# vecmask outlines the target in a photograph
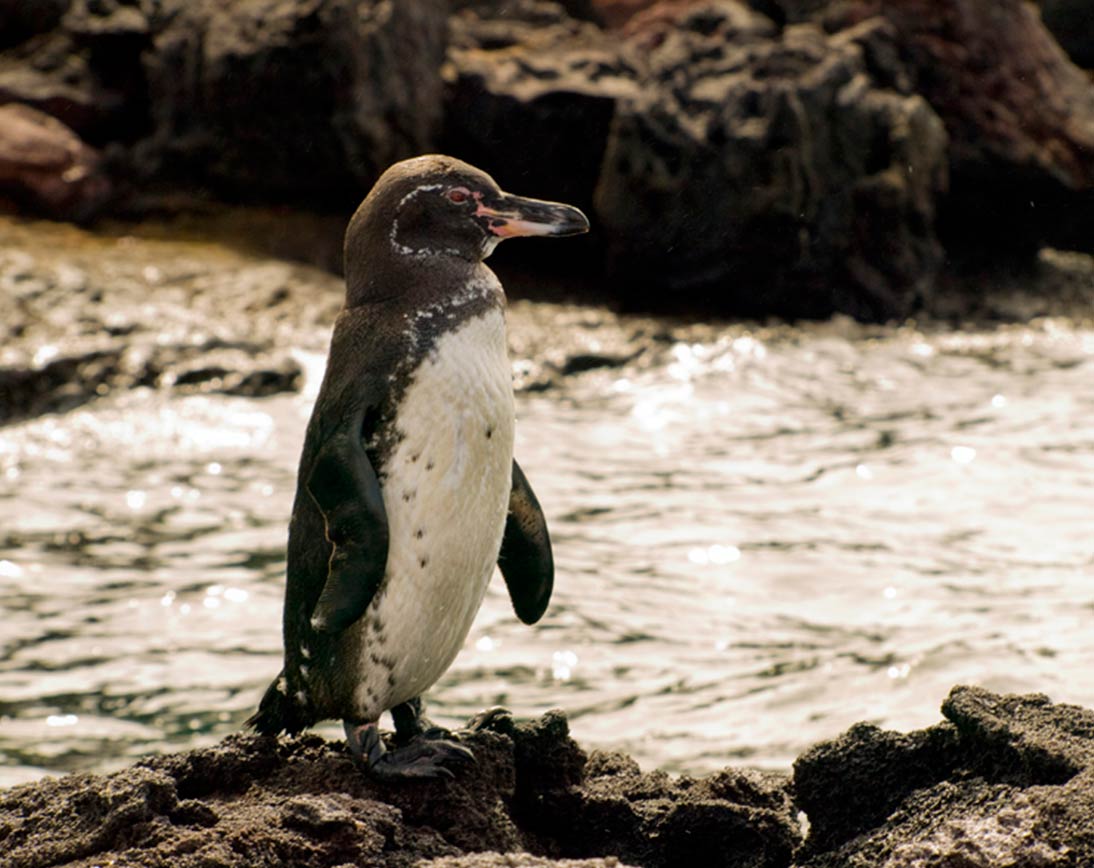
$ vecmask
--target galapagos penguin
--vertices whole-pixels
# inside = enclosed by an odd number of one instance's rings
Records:
[[[323,719],[342,719],[350,751],[376,778],[446,778],[472,754],[422,717],[421,695],[449,668],[471,628],[495,565],[499,565],[518,618],[531,625],[544,614],[553,587],[553,561],[546,523],[534,493],[514,457],[514,407],[501,282],[483,262],[502,239],[520,236],[562,236],[588,231],[588,219],[575,207],[505,194],[488,174],[454,158],[432,154],[396,163],[381,176],[349,222],[344,244],[346,297],[334,327],[326,371],[305,436],[289,533],[283,627],[285,664],[247,723],[260,733],[297,732]],[[388,751],[379,734],[378,717],[391,710],[397,748]]]

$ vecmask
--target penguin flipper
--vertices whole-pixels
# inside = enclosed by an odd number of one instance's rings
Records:
[[[545,518],[539,503],[519,465],[514,459],[512,470],[512,484],[509,507],[498,563],[509,592],[514,609],[520,620],[527,624],[534,624],[541,618],[547,607],[553,587],[554,568],[550,540]]]
[[[312,464],[306,487],[324,517],[327,538],[333,545],[325,583],[311,616],[311,626],[318,632],[336,635],[362,616],[378,590],[385,572],[389,540],[389,529],[378,478],[365,451],[360,435],[362,414],[351,414],[350,424],[341,425],[324,442]]]

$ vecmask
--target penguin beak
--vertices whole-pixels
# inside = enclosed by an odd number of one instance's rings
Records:
[[[487,230],[500,239],[525,236],[563,236],[579,234],[589,231],[589,221],[579,209],[565,204],[502,194],[494,208],[480,201],[475,215],[486,218]]]

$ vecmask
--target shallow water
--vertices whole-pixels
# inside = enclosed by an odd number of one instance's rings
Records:
[[[1094,324],[1058,318],[1020,327],[870,329],[845,322],[779,328],[670,326],[634,362],[567,377],[555,389],[518,395],[518,455],[549,516],[558,568],[553,607],[535,629],[517,623],[499,579],[494,582],[464,651],[430,696],[431,717],[451,726],[487,705],[504,704],[523,716],[562,706],[584,745],[628,749],[644,766],[699,773],[730,764],[785,769],[802,749],[863,719],[900,730],[930,724],[953,683],[977,683],[1001,691],[1043,691],[1059,701],[1094,705],[1094,537],[1090,534],[1094,476]],[[324,359],[311,351],[300,356],[310,374],[303,394],[254,399],[135,390],[0,430],[0,648],[0,786],[56,771],[113,769],[144,753],[208,744],[239,727],[278,666],[283,551],[298,450]],[[514,309],[515,344],[522,323],[554,312],[523,303]]]

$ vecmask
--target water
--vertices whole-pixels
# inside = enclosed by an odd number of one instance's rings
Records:
[[[644,351],[627,364],[564,377],[556,389],[520,393],[517,453],[549,516],[557,562],[556,593],[548,616],[534,629],[518,623],[496,578],[462,655],[430,697],[431,716],[449,726],[494,703],[528,716],[561,706],[584,745],[628,750],[646,767],[700,773],[731,764],[784,770],[801,750],[864,719],[899,730],[932,724],[951,685],[970,682],[1094,706],[1094,538],[1090,530],[1094,455],[1094,325],[1080,318],[1039,320],[1024,326],[866,328],[842,321],[794,327],[652,325],[597,313],[579,340],[630,343]],[[238,728],[279,666],[283,550],[299,445],[321,371],[324,334],[318,330],[299,356],[309,373],[304,393],[251,399],[139,389],[0,429],[0,786],[64,771],[114,769],[143,754],[211,743]],[[537,322],[581,322],[592,313],[520,302],[511,316],[518,374],[543,347]]]

